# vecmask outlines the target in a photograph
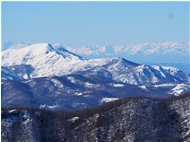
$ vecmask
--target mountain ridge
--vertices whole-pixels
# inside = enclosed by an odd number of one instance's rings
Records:
[[[94,59],[85,59],[71,52],[66,50],[62,47],[58,46],[53,47],[52,45],[45,43],[41,44],[36,44],[24,47],[13,49],[8,49],[2,52],[2,106],[16,106],[21,105],[30,107],[31,106],[38,108],[61,109],[76,110],[90,107],[94,107],[100,104],[119,99],[128,96],[149,96],[159,98],[166,98],[174,95],[178,96],[188,92],[190,92],[190,76],[182,71],[173,67],[153,66],[135,63],[119,57]]]
[[[2,52],[2,66],[9,66],[27,64],[31,65],[35,69],[31,74],[31,78],[38,77],[52,76],[54,75],[58,76],[63,75],[67,75],[73,73],[80,72],[78,71],[83,71],[97,67],[102,67],[106,70],[111,73],[114,80],[117,81],[121,81],[125,83],[140,85],[154,83],[161,81],[162,82],[168,82],[168,80],[173,82],[177,81],[181,82],[181,77],[185,81],[190,81],[190,77],[189,75],[181,71],[182,75],[176,79],[176,74],[174,75],[171,74],[170,71],[176,72],[174,67],[169,70],[162,67],[162,72],[154,66],[150,66],[142,64],[138,64],[127,60],[123,58],[116,57],[110,58],[88,59],[88,60],[84,58],[61,47],[53,47],[52,45],[45,43],[42,44],[35,44],[12,51],[11,48],[6,50]],[[172,75],[171,76],[167,78],[168,75]]]
[[[190,118],[189,114],[190,110],[189,101],[190,97],[188,93],[187,95],[162,100],[139,97],[125,98],[127,99],[120,100],[99,106],[93,109],[88,109],[76,112],[66,112],[62,111],[56,112],[47,110],[43,110],[27,108],[10,108],[2,109],[2,140],[11,142],[14,141],[49,141],[47,142],[60,141],[72,142],[79,141],[97,141],[104,142],[102,141],[110,142],[114,141],[118,142],[123,141],[128,141],[143,142],[150,141],[154,142],[163,141],[188,141],[190,138],[189,136]],[[48,132],[44,130],[48,128]]]

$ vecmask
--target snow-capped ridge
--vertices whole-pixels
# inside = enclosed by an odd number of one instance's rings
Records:
[[[176,72],[181,71],[179,69],[174,67],[168,66],[162,66],[162,68],[169,71],[170,72]]]
[[[81,60],[85,58],[80,57],[80,56],[73,53],[67,50],[62,47],[56,47],[56,48],[51,45],[52,44],[46,43],[39,43],[37,44],[33,44],[28,46],[24,46],[22,45],[20,49],[19,46],[15,48],[15,47],[10,48],[4,51],[3,52],[3,57],[2,55],[3,60],[2,64],[10,64],[10,62],[16,62],[13,64],[20,64],[19,61],[25,63],[27,62],[23,62],[27,60],[27,59],[31,59],[35,57],[42,58],[40,57],[47,56],[47,54],[52,54],[47,58],[51,58],[51,56],[61,55],[62,57],[67,58],[73,58]],[[7,61],[8,58],[14,60],[12,61]],[[18,61],[13,61],[16,60]]]
[[[33,69],[29,76],[33,78],[52,76],[59,76],[71,74],[76,73],[81,73],[87,76],[95,76],[112,79],[115,81],[137,85],[143,85],[159,83],[180,82],[178,83],[186,82],[190,80],[190,76],[187,74],[177,69],[172,67],[152,66],[147,65],[143,64],[138,64],[120,57],[105,58],[91,59],[86,59],[76,54],[69,51],[62,46],[54,45],[47,43],[40,43],[36,44],[32,44],[32,45],[20,48],[12,48],[2,51],[2,66],[8,67],[18,65],[16,66],[23,65],[30,65]]]

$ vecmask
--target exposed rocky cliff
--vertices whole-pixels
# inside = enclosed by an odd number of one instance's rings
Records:
[[[5,142],[55,142],[65,141],[72,142],[92,142],[96,141],[105,142],[144,142],[181,142],[186,142],[190,141],[190,94],[182,96],[163,100],[159,100],[139,97],[126,98],[126,99],[114,101],[104,105],[96,107],[95,109],[87,109],[82,111],[72,112],[58,112],[46,110],[19,108],[2,109],[2,141]]]

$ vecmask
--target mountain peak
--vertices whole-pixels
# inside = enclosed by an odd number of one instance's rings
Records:
[[[26,46],[22,45],[21,46],[17,45],[15,49],[15,47],[7,49],[3,51],[2,52],[2,65],[4,66],[8,66],[26,64],[36,65],[39,63],[47,64],[48,62],[51,63],[55,63],[57,59],[57,61],[63,62],[66,60],[81,60],[85,59],[83,58],[78,55],[68,51],[62,47],[54,47],[49,43],[36,43],[38,44],[24,45]]]
[[[27,45],[23,44],[18,44],[13,46],[8,49],[4,50],[3,53],[9,53],[9,54],[14,51],[14,54],[19,53],[20,55],[18,56],[22,56],[23,54],[26,55],[33,55],[33,56],[45,54],[49,52],[54,50],[51,44],[47,43],[38,43],[36,44]]]
[[[166,82],[177,81],[179,82],[184,81],[188,81],[190,77],[186,74],[174,68],[168,67],[158,67],[150,66],[143,64],[138,64],[130,61],[123,58],[117,57],[107,58],[91,59],[87,60],[83,58],[78,55],[67,50],[61,46],[52,45],[48,43],[39,43],[37,44],[33,44],[25,47],[14,49],[11,48],[3,51],[2,54],[2,66],[28,65],[30,65],[35,70],[30,74],[31,78],[37,77],[52,76],[56,75],[57,76],[65,75],[88,70],[92,71],[92,68],[96,74],[106,74],[114,80],[119,81],[126,83],[138,85],[148,84],[160,82]]]
[[[51,44],[47,43],[41,43],[37,44],[33,44],[28,47],[26,47],[29,51],[27,52],[30,52],[34,55],[43,55],[48,53],[54,51],[54,49]]]

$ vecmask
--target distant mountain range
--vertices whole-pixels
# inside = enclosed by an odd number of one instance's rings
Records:
[[[2,51],[2,106],[29,106],[38,107],[74,109],[78,109],[96,106],[96,105],[128,96],[139,96],[162,97],[167,97],[175,95],[179,95],[190,91],[190,75],[174,67],[139,64],[127,60],[123,58],[109,58],[87,59],[76,54],[60,46],[56,46],[46,43],[42,43],[38,44],[34,44],[27,46],[19,45]]]
[[[190,74],[190,60],[189,56],[190,50],[190,46],[189,42],[170,41],[166,41],[164,42],[154,42],[136,43],[130,44],[124,45],[126,44],[100,45],[92,45],[74,46],[64,45],[60,43],[53,44],[54,48],[56,45],[57,47],[61,46],[70,51],[86,58],[91,59],[110,57],[122,57],[126,58],[135,62],[144,63],[150,63],[167,66],[172,66],[184,71]],[[22,42],[22,43],[5,42],[1,45],[3,50],[14,47],[28,46],[32,44]]]

